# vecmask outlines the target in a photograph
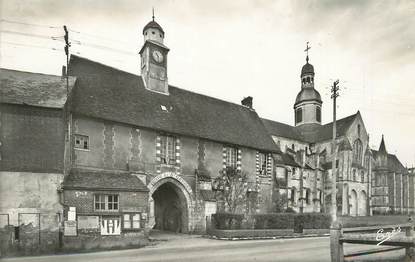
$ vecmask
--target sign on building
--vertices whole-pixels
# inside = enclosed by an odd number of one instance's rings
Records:
[[[64,221],[64,236],[77,236],[77,221],[76,221],[70,220],[72,221]]]

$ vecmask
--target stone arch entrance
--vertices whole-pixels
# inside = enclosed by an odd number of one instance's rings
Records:
[[[366,216],[367,214],[367,195],[365,191],[363,190],[362,190],[359,195],[359,211],[358,215],[361,216]]]
[[[192,231],[192,211],[193,203],[192,190],[186,181],[181,177],[173,173],[163,173],[152,179],[148,186],[149,190],[149,205],[150,209],[149,216],[149,224],[150,228],[154,228],[162,230],[177,232],[187,233]]]
[[[350,208],[350,215],[353,216],[357,216],[358,212],[358,200],[356,191],[354,189],[352,190],[351,191]]]

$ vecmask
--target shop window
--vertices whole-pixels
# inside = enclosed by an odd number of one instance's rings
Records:
[[[87,150],[89,149],[89,137],[85,135],[83,135],[75,134],[74,148],[78,149],[82,149]]]
[[[161,157],[161,162],[164,164],[168,164],[172,165],[176,163],[176,138],[172,136],[160,136],[161,142],[161,151],[160,149]]]
[[[141,219],[141,217],[140,213],[127,213],[123,214],[123,229],[129,230],[140,229],[141,227],[140,223]]]
[[[231,168],[236,168],[237,166],[237,152],[238,152],[237,148],[231,147],[227,147],[225,148],[226,154],[226,160],[225,158],[226,163],[226,167]]]
[[[103,194],[96,194],[95,197],[94,201],[95,205],[95,210],[98,211],[118,211],[119,207],[119,199],[118,195],[113,194],[109,195]]]
[[[120,217],[116,216],[115,217],[111,216],[102,216],[101,218],[100,227],[101,231],[101,235],[120,235],[121,231],[121,226]]]

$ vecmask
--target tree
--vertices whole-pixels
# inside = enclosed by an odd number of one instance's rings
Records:
[[[214,187],[217,191],[217,195],[224,203],[224,207],[225,211],[232,213],[236,213],[238,211],[244,210],[244,207],[247,201],[247,192],[248,188],[247,175],[246,173],[241,171],[234,168],[226,168],[225,172],[220,172],[218,177],[215,178],[214,183]]]

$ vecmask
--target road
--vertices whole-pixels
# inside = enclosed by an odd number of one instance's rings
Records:
[[[235,241],[215,240],[203,238],[199,236],[182,235],[174,236],[168,235],[164,237],[159,235],[153,245],[137,249],[97,252],[91,253],[30,257],[11,258],[5,259],[2,261],[17,262],[53,262],[57,261],[62,262],[110,262],[115,261],[120,262],[141,261],[139,262],[162,261],[195,261],[199,262],[208,261],[280,261],[289,262],[293,261],[324,262],[330,262],[329,247],[329,237],[293,239],[265,240],[247,240]],[[351,249],[346,247],[346,251]],[[377,261],[375,257],[373,261]]]

